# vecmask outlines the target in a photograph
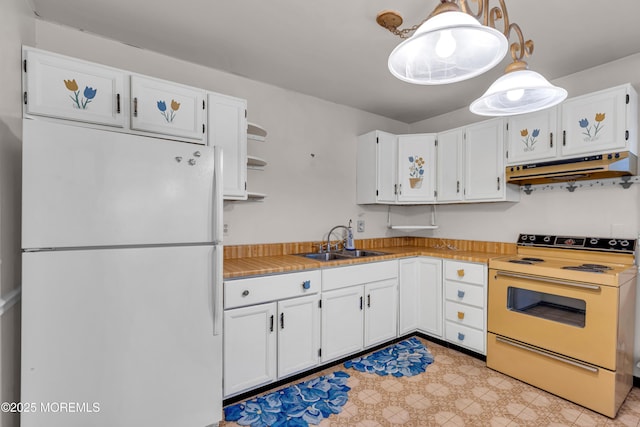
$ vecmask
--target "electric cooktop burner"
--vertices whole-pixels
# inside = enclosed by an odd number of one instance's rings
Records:
[[[544,262],[544,259],[532,257],[523,257],[522,260],[524,260],[532,262]]]
[[[587,272],[599,273],[603,273],[607,270],[610,270],[611,268],[606,266],[595,264],[585,264],[577,266],[565,266],[561,269],[569,270]]]
[[[522,257],[524,258],[508,260],[508,262],[520,264],[525,264],[532,265],[536,263],[543,262],[544,262],[544,260],[540,258],[530,257]]]

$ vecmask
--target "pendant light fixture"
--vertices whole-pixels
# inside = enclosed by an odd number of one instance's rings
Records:
[[[394,76],[404,81],[416,84],[433,85],[453,83],[472,78],[489,70],[499,63],[510,49],[513,62],[506,68],[506,74],[497,80],[482,97],[472,103],[469,109],[476,114],[491,116],[505,116],[536,111],[556,105],[566,98],[567,93],[564,89],[553,86],[540,74],[529,70],[522,58],[533,53],[533,41],[525,41],[518,24],[510,23],[504,0],[498,0],[501,6],[489,8],[489,0],[474,0],[479,4],[477,13],[472,13],[466,0],[441,0],[439,4],[429,16],[419,24],[407,29],[398,29],[402,22],[402,17],[396,12],[387,10],[378,13],[377,23],[405,40],[392,51],[387,65]],[[509,45],[508,40],[512,30],[517,34],[518,41]],[[500,20],[504,21],[503,31],[497,31],[496,24]]]

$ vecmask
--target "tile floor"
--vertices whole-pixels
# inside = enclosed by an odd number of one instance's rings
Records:
[[[338,365],[297,382],[342,369],[351,376],[347,384],[351,389],[348,401],[340,414],[334,415],[320,422],[319,427],[343,426],[356,427],[397,426],[415,427],[438,426],[640,426],[640,388],[633,388],[615,419],[611,419],[494,371],[488,369],[483,361],[426,340],[422,340],[436,360],[428,366],[425,373],[412,377],[384,377],[363,373]],[[222,421],[221,427],[236,427],[236,423]]]

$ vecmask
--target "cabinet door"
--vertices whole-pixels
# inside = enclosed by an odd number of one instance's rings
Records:
[[[416,331],[418,328],[420,316],[419,307],[419,299],[418,297],[420,289],[420,278],[418,266],[419,264],[419,258],[411,258],[399,260],[399,335],[407,334]]]
[[[322,293],[322,363],[350,354],[355,353],[363,349],[363,318],[364,302],[362,285]]]
[[[397,279],[392,279],[368,284],[364,287],[366,306],[364,324],[364,346],[368,347],[397,337]]]
[[[628,141],[625,134],[626,129],[626,116],[628,104],[626,98],[629,91],[628,87],[624,85],[568,100],[561,104],[562,124],[563,131],[561,153],[563,157],[585,154],[621,150],[625,148]]]
[[[502,119],[490,120],[466,127],[465,134],[465,200],[498,200],[504,198],[505,191],[504,146],[504,128]]]
[[[433,336],[439,337],[443,337],[443,291],[442,268],[442,262],[440,259],[418,258],[417,268],[420,280],[418,296],[419,302],[419,324],[418,329]]]
[[[320,313],[319,302],[320,298],[317,294],[278,302],[278,379],[314,367],[319,363],[320,335]]]
[[[118,127],[125,126],[124,101],[124,75],[121,71],[91,63],[35,50],[25,49],[24,54],[25,63],[24,70],[26,97],[25,113]]]
[[[510,117],[508,120],[507,131],[507,164],[521,164],[554,159],[557,152],[557,117],[558,111],[556,107],[533,113],[517,116]]]
[[[246,112],[247,104],[245,100],[212,93],[208,93],[208,144],[223,148],[223,195],[225,199],[243,200],[247,198],[246,182],[247,170],[247,125]]]
[[[377,132],[377,157],[376,161],[377,167],[377,203],[395,203],[397,190],[397,167],[397,136],[381,132]]]
[[[224,395],[229,396],[257,386],[269,383],[276,379],[276,302],[224,311]]]
[[[464,191],[463,186],[463,161],[464,157],[463,150],[463,129],[455,129],[448,131],[439,133],[437,137],[438,142],[437,149],[437,202],[453,202],[463,200]]]
[[[168,136],[187,138],[204,144],[204,114],[205,110],[204,91],[170,82],[139,76],[131,76],[132,115],[131,120],[131,128],[136,130],[145,131]]]
[[[435,152],[435,134],[415,134],[413,135],[402,135],[398,136],[398,161],[397,165],[398,173],[398,194],[397,198],[398,202],[408,202],[412,203],[421,202],[435,202],[436,159]]]

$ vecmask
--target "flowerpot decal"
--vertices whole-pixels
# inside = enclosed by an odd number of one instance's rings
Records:
[[[604,127],[605,113],[596,113],[594,118],[595,124],[590,124],[589,120],[586,118],[579,120],[579,125],[583,130],[583,140],[586,142],[594,141],[600,138],[598,135]]]
[[[408,157],[409,165],[409,181],[411,189],[417,189],[421,188],[423,179],[425,162],[422,156],[413,155]]]
[[[524,129],[520,131],[522,137],[522,141],[524,145],[524,152],[529,152],[535,150],[535,144],[537,143],[539,134],[541,129],[534,129],[530,135],[528,129]]]
[[[170,110],[167,110],[167,106],[165,101],[161,100],[157,101],[157,107],[161,114],[164,118],[167,123],[172,123],[175,117],[176,113],[180,107],[180,103],[172,99],[170,105]]]

